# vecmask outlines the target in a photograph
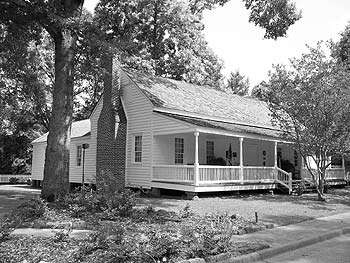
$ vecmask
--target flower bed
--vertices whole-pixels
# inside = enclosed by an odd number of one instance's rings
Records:
[[[5,262],[21,262],[25,259],[29,262],[38,262],[42,260],[50,262],[166,262],[175,262],[186,259],[199,257],[205,258],[222,253],[230,253],[234,255],[249,253],[268,247],[267,245],[254,242],[241,242],[235,241],[235,235],[261,230],[267,227],[262,224],[248,221],[238,215],[218,214],[210,214],[203,216],[195,215],[186,205],[180,213],[157,210],[150,207],[139,209],[134,208],[135,203],[133,194],[128,191],[110,199],[90,193],[83,196],[73,195],[59,203],[49,206],[44,202],[36,200],[31,203],[23,205],[12,213],[12,218],[16,216],[15,225],[11,225],[9,216],[7,222],[7,227],[20,227],[63,228],[67,230],[57,233],[54,237],[46,238],[27,238],[17,237],[3,238],[0,251],[0,258],[5,259]],[[78,240],[69,237],[69,231],[74,228],[94,230],[87,238]]]

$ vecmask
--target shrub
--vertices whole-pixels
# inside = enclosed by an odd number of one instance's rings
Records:
[[[10,215],[11,219],[19,224],[23,222],[31,221],[35,219],[37,219],[43,216],[47,210],[48,209],[47,204],[43,199],[37,198],[33,198],[23,203],[13,210]]]
[[[188,218],[194,215],[194,213],[191,208],[189,203],[186,203],[185,207],[180,211],[180,214],[181,218]]]
[[[10,235],[13,230],[13,225],[10,219],[5,217],[4,218],[0,218],[0,243],[7,240],[8,239]]]
[[[11,177],[10,179],[9,177],[9,183],[12,184],[18,184],[19,183],[19,179],[15,177]]]
[[[124,217],[129,216],[131,215],[133,208],[136,204],[136,194],[130,190],[127,189],[122,192],[113,196],[112,196],[108,199],[107,200],[107,204],[108,210],[114,214]]]

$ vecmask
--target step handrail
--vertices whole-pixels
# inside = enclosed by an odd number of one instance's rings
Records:
[[[276,167],[277,173],[277,177],[276,181],[281,184],[288,188],[289,192],[290,195],[292,192],[292,173],[289,173],[278,167]],[[285,180],[279,180],[278,176],[278,172],[280,172],[286,176],[288,176],[288,180],[287,181]]]

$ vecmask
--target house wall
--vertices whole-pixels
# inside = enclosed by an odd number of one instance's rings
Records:
[[[70,154],[69,177],[69,181],[72,183],[81,183],[82,181],[82,177],[83,165],[77,166],[77,146],[86,143],[88,143],[90,146],[92,141],[90,137],[91,136],[83,136],[85,137],[73,138],[71,139],[70,150]],[[89,148],[85,150],[85,155],[84,174],[85,180],[84,178],[85,183],[95,183],[95,177],[92,169],[94,165],[90,163],[95,159],[94,149],[90,147]]]
[[[46,142],[41,142],[39,143],[33,143],[32,160],[32,169],[31,174],[32,180],[42,180],[43,178],[44,166],[45,158]]]
[[[90,117],[91,131],[90,139],[90,143],[88,151],[86,151],[86,161],[87,159],[86,166],[86,177],[87,179],[88,177],[91,182],[95,183],[96,173],[96,162],[97,140],[97,129],[98,119],[100,115],[102,109],[103,103],[103,98],[101,98],[96,106],[93,111]]]
[[[185,130],[192,129],[190,128],[194,129],[196,127],[193,125],[191,125],[185,122],[168,117],[155,112],[153,112],[152,117],[152,123],[153,131],[159,133],[163,133],[165,134],[182,132]]]
[[[122,99],[127,120],[127,142],[126,165],[126,186],[137,187],[150,187],[152,167],[152,115],[153,107],[150,102],[141,91],[130,79],[126,74],[122,72],[121,77]],[[134,136],[142,134],[142,163],[134,163]]]
[[[70,183],[80,183],[82,176],[82,166],[77,166],[76,160],[77,152],[77,146],[82,144],[87,143],[91,144],[92,139],[88,135],[83,137],[75,138],[71,138],[70,151],[69,179]],[[44,167],[45,159],[45,152],[47,143],[45,142],[33,143],[32,175],[32,180],[43,180]],[[91,164],[95,158],[93,153],[94,149],[90,148],[86,150],[85,161],[85,183],[94,183],[94,173],[91,173],[91,167],[94,164]]]

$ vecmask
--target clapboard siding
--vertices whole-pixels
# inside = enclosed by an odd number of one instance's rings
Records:
[[[82,181],[82,177],[83,165],[77,166],[77,147],[82,144],[87,143],[91,146],[91,140],[90,136],[83,136],[85,137],[75,138],[71,139],[70,148],[70,155],[69,176],[69,181],[72,183],[81,183]],[[93,156],[90,146],[89,148],[85,150],[85,163],[84,167],[85,183],[94,183],[94,177],[91,173],[91,166],[90,162],[92,161],[91,157]]]
[[[152,123],[153,131],[156,133],[174,133],[180,131],[184,132],[183,131],[190,128],[194,128],[195,126],[181,121],[164,116],[160,115],[159,113],[153,112],[153,118]]]
[[[76,163],[77,150],[77,146],[86,143],[91,144],[91,140],[90,136],[83,136],[85,137],[73,138],[71,139],[70,148],[70,153],[69,176],[69,181],[72,183],[77,183],[81,182],[82,174],[82,166],[77,166]],[[43,180],[44,167],[45,159],[45,153],[47,142],[41,142],[39,143],[33,143],[33,150],[32,173],[32,180]],[[91,164],[93,158],[93,154],[90,154],[91,150],[90,148],[86,150],[85,161],[85,178],[87,183],[93,183],[94,177],[93,178],[87,169]]]
[[[90,118],[91,127],[90,144],[88,151],[86,153],[86,172],[87,178],[92,181],[91,182],[95,183],[96,173],[96,163],[97,141],[97,127],[98,119],[100,115],[102,109],[103,103],[103,96],[99,101],[91,115]]]
[[[33,143],[33,147],[32,164],[32,170],[31,172],[32,176],[32,180],[41,180],[43,179],[43,175],[45,159],[46,142],[41,142],[39,143]]]
[[[127,75],[122,73],[121,81],[122,93],[122,97],[127,119],[127,144],[126,167],[126,186],[141,187],[149,187],[150,185],[152,165],[152,113],[153,108],[149,100],[144,95],[141,90],[137,87]],[[133,162],[134,137],[136,135],[142,135],[142,162],[141,164]]]

